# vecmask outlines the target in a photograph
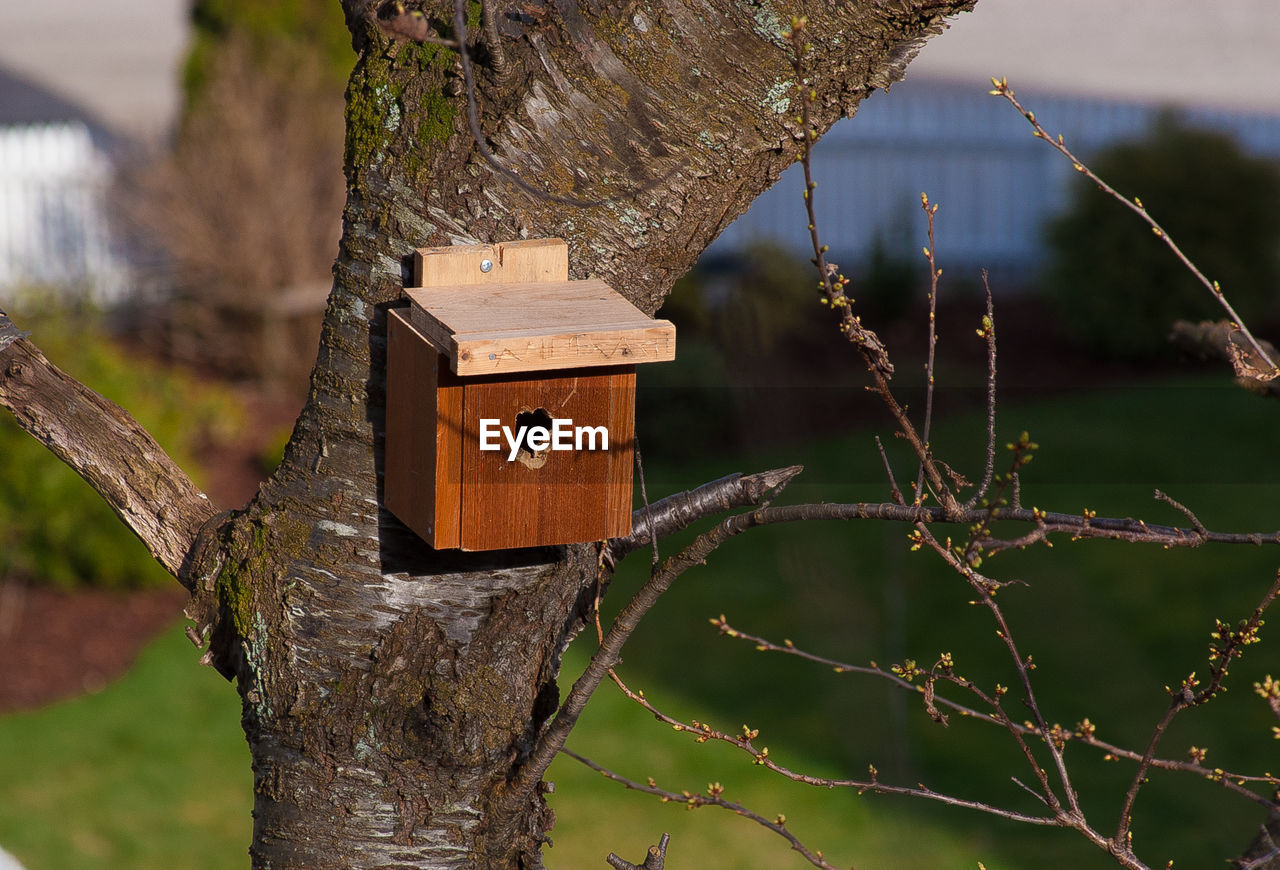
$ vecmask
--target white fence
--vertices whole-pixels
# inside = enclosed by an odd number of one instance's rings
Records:
[[[1076,175],[1067,161],[1032,135],[1030,125],[1001,98],[990,96],[979,82],[969,87],[929,80],[904,82],[866,99],[855,118],[840,122],[816,145],[813,167],[818,187],[814,199],[821,229],[835,261],[850,265],[865,258],[877,237],[891,253],[914,253],[925,241],[925,221],[919,207],[921,191],[940,207],[937,219],[937,254],[943,267],[982,267],[1023,277],[1035,269],[1041,255],[1044,222],[1066,205],[1068,188]],[[1113,142],[1141,137],[1156,117],[1160,107],[1103,100],[1027,94],[1018,94],[1049,132],[1062,133],[1070,146],[1084,157]],[[802,194],[803,182],[798,165],[788,170],[777,185],[759,198],[708,250],[711,257],[732,257],[735,252],[763,240],[774,241],[803,258],[811,256]],[[1188,110],[1178,113],[1186,122],[1231,134],[1250,153],[1280,159],[1280,118],[1221,110]]]
[[[127,288],[125,265],[112,249],[104,198],[111,171],[108,160],[97,147],[87,126],[78,122],[0,127],[0,294],[22,289],[59,293],[104,304],[120,300]]]

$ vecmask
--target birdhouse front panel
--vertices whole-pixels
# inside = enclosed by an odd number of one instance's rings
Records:
[[[475,550],[597,540],[629,534],[631,519],[635,372],[630,366],[618,369],[583,368],[549,377],[529,376],[478,379],[464,385],[461,527],[461,548]]]
[[[443,283],[405,290],[409,305],[388,313],[387,384],[384,501],[398,518],[436,548],[479,550],[587,542],[630,533],[634,439],[635,363],[674,357],[674,328],[666,321],[652,320],[600,281],[567,281],[567,250],[560,240],[533,240],[502,245],[425,249],[415,257],[415,278]]]

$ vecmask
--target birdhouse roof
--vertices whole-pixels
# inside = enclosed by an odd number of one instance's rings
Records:
[[[660,362],[675,358],[675,328],[669,321],[651,319],[601,280],[580,280],[438,286],[407,289],[404,295],[412,301],[410,319],[416,329],[450,359],[451,368],[460,376]]]

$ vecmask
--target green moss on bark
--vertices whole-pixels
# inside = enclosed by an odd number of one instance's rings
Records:
[[[381,164],[392,141],[384,121],[390,113],[390,106],[400,98],[394,90],[389,75],[391,64],[384,56],[362,58],[353,72],[346,91],[346,140],[345,163],[348,167],[368,168]]]
[[[446,78],[453,73],[456,52],[433,44],[404,43],[390,56],[385,52],[371,52],[358,63],[347,88],[347,119],[346,164],[363,169],[380,167],[390,158],[400,163],[406,176],[419,188],[427,186],[433,154],[455,133],[454,124],[458,111],[458,100],[444,95]]]
[[[270,638],[278,632],[283,620],[282,608],[274,591],[288,564],[304,555],[309,545],[310,527],[300,517],[295,505],[282,505],[281,510],[265,514],[244,516],[235,521],[229,533],[224,564],[216,579],[215,591],[222,619],[230,621],[234,640],[244,664],[241,677],[249,682],[251,689],[245,696],[261,719],[273,717],[272,693],[265,674],[268,659]]]

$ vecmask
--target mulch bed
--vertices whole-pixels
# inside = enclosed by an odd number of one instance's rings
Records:
[[[143,644],[179,617],[187,594],[175,584],[172,588],[117,593],[101,590],[68,591],[11,583],[0,589],[0,713],[40,706],[53,701],[101,689],[129,668]]]

